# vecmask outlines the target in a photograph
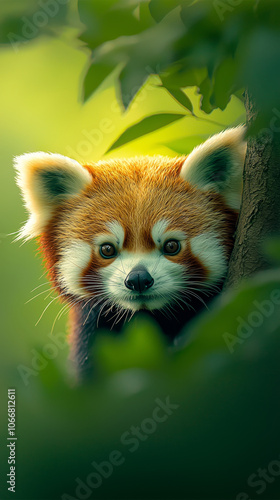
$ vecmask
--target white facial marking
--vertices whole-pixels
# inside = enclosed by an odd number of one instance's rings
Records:
[[[172,230],[166,231],[167,228],[170,223],[167,219],[162,219],[156,223],[153,227],[151,232],[152,236],[153,239],[157,247],[161,247],[165,242],[171,239],[174,239],[180,241],[186,240],[187,237],[185,232],[180,230]]]
[[[192,253],[201,260],[210,273],[209,277],[207,281],[214,282],[224,277],[227,271],[227,260],[225,255],[225,251],[221,242],[217,236],[213,233],[209,232],[207,233],[203,233],[197,236],[193,237],[190,241]]]
[[[125,234],[124,235],[124,230],[120,223],[117,222],[117,221],[114,221],[107,223],[107,226],[112,233],[115,237],[119,248],[121,249],[123,245]]]
[[[164,256],[161,249],[164,243],[170,239],[175,239],[181,241],[186,240],[186,235],[183,231],[177,230],[166,231],[170,223],[167,219],[162,219],[154,225],[152,232],[152,236],[155,243],[158,248],[148,253],[142,253],[122,251],[116,259],[108,266],[100,271],[107,294],[117,305],[134,311],[143,308],[151,310],[156,309],[160,309],[167,305],[170,301],[170,297],[178,294],[183,285],[184,281],[183,275],[184,271],[184,267],[180,264],[171,261]],[[154,281],[152,287],[141,293],[132,292],[125,285],[125,280],[131,270],[140,265],[144,266],[152,277]],[[110,224],[110,230],[116,234],[118,233],[120,238],[124,239],[123,229],[115,222]]]
[[[178,300],[183,297],[181,292],[188,287],[185,274],[186,270],[184,266],[165,257],[159,247],[150,252],[131,252],[123,250],[105,267],[100,269],[99,273],[103,283],[104,291],[111,303],[128,310],[135,311],[142,309],[154,310],[163,308],[171,303],[173,299]],[[83,298],[89,297],[90,293],[83,288],[80,282],[81,274],[89,264],[92,256],[93,246],[79,239],[70,242],[62,252],[58,267],[60,283],[70,293]],[[191,249],[193,254],[198,257],[209,271],[208,284],[214,283],[225,276],[227,269],[227,261],[224,249],[218,236],[213,231],[198,235],[190,240]],[[153,285],[141,293],[133,292],[125,286],[125,280],[133,268],[143,265],[152,277],[154,281]],[[164,232],[163,228],[167,228],[167,221],[161,221],[154,230],[153,236],[157,236],[160,241],[159,246],[163,245],[165,241],[172,238],[185,241],[187,235],[181,231],[172,231]],[[112,241],[118,246],[123,244],[124,232],[120,224],[110,223],[110,230],[115,233],[99,235],[94,239],[95,245],[100,238],[100,244]]]
[[[122,227],[117,221],[113,221],[106,224],[106,225],[110,231],[110,233],[102,233],[97,235],[93,240],[96,247],[100,247],[102,245],[106,243],[112,243],[120,251],[123,245],[125,235]]]
[[[80,278],[82,273],[90,263],[92,252],[91,245],[79,239],[72,241],[63,251],[58,264],[59,278],[61,285],[67,289],[67,291],[80,297],[88,297],[89,293],[80,285]]]
[[[166,230],[169,224],[169,221],[165,219],[161,219],[161,220],[155,223],[153,227],[151,232],[153,240],[157,245],[161,243],[164,233]]]
[[[185,232],[180,230],[171,230],[166,232],[165,232],[162,239],[162,242],[165,242],[169,240],[174,239],[180,241],[186,240],[187,238],[187,236]]]
[[[172,262],[166,258],[158,249],[146,253],[137,253],[124,251],[108,266],[100,271],[107,294],[116,304],[124,308],[134,311],[144,308],[151,310],[163,308],[170,300],[171,295],[178,292],[180,287],[180,283],[183,284],[183,266],[177,263]],[[127,289],[124,282],[130,271],[138,265],[143,265],[154,279],[154,283],[152,287],[141,294],[138,294]]]

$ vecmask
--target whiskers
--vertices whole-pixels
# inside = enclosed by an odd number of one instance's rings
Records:
[[[111,264],[113,270],[119,271],[106,280],[98,271],[91,270],[85,275],[81,275],[79,279],[79,285],[81,289],[81,294],[70,293],[60,282],[61,289],[53,297],[54,287],[50,288],[48,281],[31,290],[37,294],[26,302],[28,303],[37,298],[45,295],[44,300],[50,300],[44,308],[35,326],[37,326],[49,308],[58,301],[63,301],[61,309],[57,312],[50,332],[53,333],[56,324],[69,309],[79,305],[81,311],[83,326],[92,321],[99,327],[102,320],[108,328],[112,329],[120,323],[124,324],[131,321],[138,309],[146,309],[152,314],[159,310],[166,318],[178,321],[184,311],[195,313],[203,307],[207,309],[208,299],[218,293],[221,287],[219,283],[207,283],[204,276],[200,273],[188,275],[182,269],[174,268],[174,271],[165,268],[159,273],[158,269],[163,257],[159,256],[150,273],[155,277],[155,284],[148,293],[138,296],[125,289],[124,278],[127,274],[121,258],[118,268],[115,263]]]
[[[129,321],[133,317],[134,312],[120,306],[117,300],[111,297],[108,291],[106,291],[104,285],[100,276],[91,274],[82,278],[81,282],[92,295],[82,306],[84,308],[91,303],[91,306],[84,321],[83,326],[87,323],[94,308],[100,306],[97,318],[97,328],[99,325],[101,315],[105,318],[107,318],[112,311],[113,316],[109,318],[112,324],[110,327],[111,331],[117,323],[124,319],[124,322]],[[110,284],[119,287],[121,283],[116,278],[110,277]],[[112,265],[114,268],[126,276],[125,271],[118,268],[113,263]],[[130,312],[131,314],[129,319]]]
[[[209,299],[219,292],[222,287],[216,283],[208,283],[203,280],[204,276],[199,274],[193,274],[190,276],[185,275],[179,276],[173,276],[168,273],[163,273],[156,284],[160,287],[165,286],[168,290],[168,282],[172,276],[172,278],[168,293],[168,298],[158,291],[156,293],[168,302],[162,305],[161,312],[170,319],[174,316],[177,320],[177,317],[171,304],[175,305],[182,310],[189,310],[195,313],[201,306],[199,308],[199,303],[208,310],[207,303]],[[203,296],[207,298],[204,300]]]
[[[65,300],[71,296],[65,291],[58,292],[48,281],[44,283],[39,285],[32,290],[31,289],[31,293],[43,287],[46,287],[46,290],[40,291],[34,296],[27,300],[25,304],[27,304],[41,296],[47,294],[44,298],[44,301],[51,297],[50,301],[44,308],[38,319],[34,325],[37,326],[50,306],[57,301]],[[56,323],[61,317],[69,308],[72,305],[76,304],[81,301],[81,300],[76,297],[71,301],[67,300],[67,302],[63,305],[62,309],[58,312],[54,320],[51,330],[51,334],[52,334]],[[54,292],[57,296],[51,296]]]

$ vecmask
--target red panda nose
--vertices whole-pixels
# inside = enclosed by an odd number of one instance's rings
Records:
[[[141,293],[152,286],[154,282],[154,280],[145,267],[138,265],[140,266],[136,267],[129,273],[124,282],[126,287],[131,290],[133,290]]]

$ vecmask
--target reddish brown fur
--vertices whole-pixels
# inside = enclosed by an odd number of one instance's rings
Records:
[[[109,231],[105,224],[116,219],[125,230],[124,248],[130,251],[149,251],[155,247],[151,234],[152,226],[162,218],[170,220],[169,229],[183,231],[191,238],[209,230],[218,234],[222,238],[229,256],[233,243],[233,237],[237,216],[236,212],[228,208],[219,194],[200,191],[183,180],[179,175],[185,157],[170,159],[163,157],[139,157],[128,159],[103,161],[96,164],[84,166],[92,174],[92,184],[84,192],[65,202],[56,211],[40,241],[51,280],[58,286],[56,276],[55,265],[59,258],[60,249],[64,247],[66,242],[78,238],[92,244],[95,235]],[[172,257],[173,261],[190,266],[204,277],[208,272],[199,261],[192,256],[188,246],[185,251],[180,252],[177,256]],[[89,267],[84,271],[84,275],[110,264],[112,261],[104,259],[97,253],[93,256]]]

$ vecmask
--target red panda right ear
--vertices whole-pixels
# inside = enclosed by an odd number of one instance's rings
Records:
[[[228,129],[211,137],[202,144],[195,148],[186,159],[181,170],[180,175],[184,180],[204,191],[214,191],[222,195],[227,203],[231,208],[238,209],[240,205],[242,174],[246,150],[246,142],[244,141],[245,127],[241,126],[234,128]]]
[[[84,189],[92,182],[92,178],[90,174],[81,164],[74,160],[58,154],[51,154],[42,152],[26,154],[16,157],[14,162],[17,173],[17,183],[21,190],[25,204],[30,214],[29,219],[19,233],[18,239],[23,238],[27,240],[41,234],[46,226],[52,215],[54,208],[64,201],[76,195]]]

